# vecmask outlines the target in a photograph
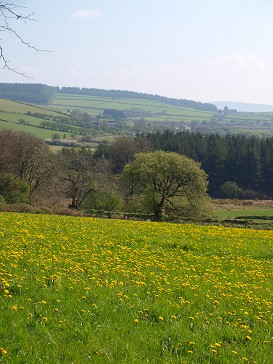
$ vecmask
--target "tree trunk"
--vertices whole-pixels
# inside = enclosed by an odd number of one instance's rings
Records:
[[[162,220],[163,215],[162,208],[161,206],[156,206],[156,208],[154,210],[154,220],[158,222],[161,222]]]

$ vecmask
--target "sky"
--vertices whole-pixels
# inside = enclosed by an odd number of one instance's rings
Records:
[[[54,86],[64,86],[127,90],[154,94],[181,99],[187,99],[204,102],[221,101],[233,101],[266,104],[273,104],[273,0],[102,0],[18,0],[14,2],[22,6],[21,13],[34,13],[33,20],[25,23],[17,19],[12,25],[17,33],[27,42],[45,51],[37,52],[25,46],[10,33],[0,32],[0,43],[10,67],[27,74],[27,78],[5,69],[0,69],[0,82],[21,83],[41,83]]]

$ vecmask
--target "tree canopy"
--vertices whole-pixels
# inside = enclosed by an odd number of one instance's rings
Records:
[[[166,215],[193,216],[197,216],[204,213],[207,200],[207,176],[197,163],[187,157],[171,152],[158,151],[147,153],[139,153],[132,162],[126,165],[122,173],[122,180],[127,187],[130,195],[132,196],[136,195],[142,197],[142,204],[147,210],[152,212],[156,221],[161,221],[164,214]]]

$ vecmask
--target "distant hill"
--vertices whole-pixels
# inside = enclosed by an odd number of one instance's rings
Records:
[[[100,97],[108,97],[118,99],[125,98],[140,99],[157,101],[163,103],[180,107],[185,107],[200,110],[213,112],[217,111],[217,107],[213,104],[209,103],[204,103],[191,100],[183,99],[169,98],[163,96],[137,92],[124,90],[110,90],[91,88],[66,87],[65,87],[62,87],[58,93],[65,94],[84,95]]]
[[[225,101],[213,101],[212,103],[218,107],[216,108],[223,110],[226,105],[229,109],[235,109],[239,112],[273,112],[273,105],[259,104],[254,104],[241,102]]]
[[[65,87],[54,87],[41,84],[0,83],[0,98],[4,98],[8,99],[36,104],[50,104],[58,93],[65,94],[82,95],[111,98],[116,99],[126,98],[133,99],[140,99],[157,101],[163,103],[180,107],[185,107],[204,111],[217,112],[217,107],[212,104],[199,102],[191,100],[170,98],[162,96],[123,90],[110,90],[91,88]]]

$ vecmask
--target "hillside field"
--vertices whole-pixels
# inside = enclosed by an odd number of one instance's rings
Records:
[[[248,363],[267,364],[272,362],[273,338],[273,315],[272,310],[273,276],[272,266],[273,250],[273,232],[219,227],[146,222],[61,216],[11,213],[0,213],[0,363],[24,363],[184,363],[188,364],[207,363]]]
[[[251,135],[266,136],[273,136],[273,113],[228,112],[228,113],[198,110],[174,105],[154,100],[131,98],[98,97],[94,96],[66,94],[57,94],[50,105],[36,105],[4,99],[0,99],[0,128],[7,128],[30,132],[43,139],[50,139],[53,134],[57,134],[62,138],[73,139],[83,135],[107,137],[107,134],[134,134],[139,131],[147,132],[164,129],[179,130],[191,129],[203,133],[242,133]],[[122,111],[126,116],[122,123],[116,123],[108,124],[109,119],[100,118],[106,109],[112,109]],[[73,112],[87,113],[94,120],[88,125],[75,122]],[[43,125],[48,120],[52,123],[50,127]],[[95,122],[98,115],[97,123],[101,125],[97,127]],[[55,123],[59,120],[59,124]]]

